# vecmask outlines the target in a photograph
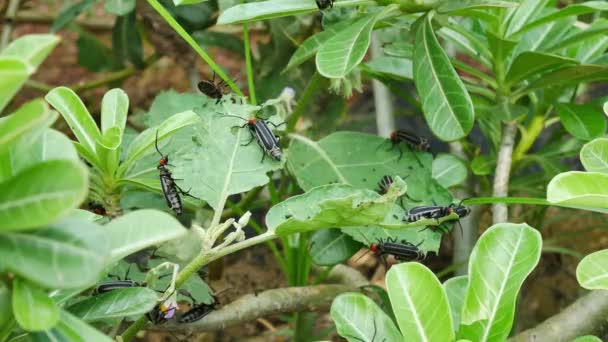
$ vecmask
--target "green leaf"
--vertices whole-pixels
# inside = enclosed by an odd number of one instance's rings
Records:
[[[115,24],[113,28],[112,37],[113,50],[116,61],[121,64],[125,64],[126,61],[129,61],[138,68],[143,68],[145,65],[143,58],[143,51],[141,38],[138,29],[136,21],[136,14],[134,10],[128,14],[123,16],[117,17]]]
[[[135,0],[105,0],[105,4],[104,7],[107,12],[114,14],[118,16],[123,16],[131,12],[135,9]]]
[[[30,74],[28,68],[27,64],[20,60],[15,58],[3,57],[0,56],[0,113],[25,82]]]
[[[43,290],[28,282],[19,278],[13,280],[12,294],[13,314],[20,327],[27,331],[39,331],[49,329],[56,325],[59,319],[59,309],[55,303]]]
[[[364,71],[376,77],[386,77],[398,80],[412,80],[413,78],[412,62],[410,59],[388,56],[382,56],[372,60],[369,62],[362,65]]]
[[[457,333],[460,323],[460,317],[462,309],[464,302],[466,291],[468,284],[468,276],[456,276],[458,277],[451,278],[444,282],[443,287],[447,296],[450,307],[452,318],[453,324],[453,328]]]
[[[453,341],[455,337],[454,332],[451,328],[453,325],[448,302],[446,294],[439,281],[431,271],[423,265],[415,262],[396,264],[386,274],[386,284],[391,302],[398,324],[403,335],[403,341]]]
[[[48,107],[44,101],[40,99],[35,99],[21,106],[17,111],[6,117],[0,120],[0,155],[4,154],[17,140],[34,128],[45,122],[52,115]]]
[[[216,23],[222,25],[243,23],[287,16],[297,15],[315,12],[318,12],[319,10],[314,1],[290,0],[269,0],[250,3],[240,4],[232,7],[221,13]],[[371,3],[367,0],[336,0],[333,7],[351,7]]]
[[[587,143],[583,146],[580,152],[580,159],[583,165],[587,171],[593,172],[608,173],[608,138],[599,138]]]
[[[230,117],[218,112],[201,114],[201,122],[196,127],[196,134],[192,139],[199,142],[186,147],[180,154],[176,153],[177,157],[175,164],[174,176],[178,179],[183,179],[183,189],[191,189],[193,195],[206,201],[213,208],[217,210],[220,204],[227,196],[244,192],[259,186],[265,185],[269,180],[267,173],[281,168],[283,163],[263,155],[265,153],[255,141],[244,147],[253,136],[246,126],[242,128],[234,126],[242,126],[245,119],[252,117],[259,107],[233,104],[225,104],[221,106],[226,110],[226,114],[235,115],[241,118]],[[277,116],[273,116],[269,120],[275,124]]]
[[[116,61],[114,60],[112,50],[107,46],[96,36],[85,31],[80,31],[76,44],[78,51],[78,64],[87,69],[94,72],[103,72],[112,70],[116,66]]]
[[[550,22],[563,18],[571,16],[577,16],[582,14],[593,13],[600,11],[608,11],[608,4],[604,1],[588,1],[583,3],[573,4],[531,22],[526,23],[521,29],[511,35],[516,36],[531,29]]]
[[[32,234],[18,233],[6,233],[0,240],[0,256],[6,269],[47,288],[84,288],[95,283],[103,269],[109,249],[109,245],[106,236],[100,226],[87,221],[65,220]]]
[[[578,65],[574,66],[570,66],[546,73],[539,78],[528,85],[516,93],[526,93],[536,89],[557,86],[564,86],[575,85],[581,83],[605,80],[608,80],[608,67],[599,65]]]
[[[468,15],[472,10],[515,7],[518,6],[517,4],[509,1],[489,0],[466,0],[464,1],[448,1],[444,2],[437,8],[437,12],[444,14],[447,14],[455,16],[461,16]]]
[[[367,342],[380,341],[402,341],[403,337],[393,322],[386,313],[379,308],[373,300],[359,293],[343,293],[334,299],[332,303],[330,314],[336,326],[338,334],[350,341],[363,341]]]
[[[129,99],[126,93],[121,89],[115,88],[107,91],[102,100],[101,109],[101,133],[104,134],[111,128],[115,126],[119,128],[120,132],[124,131],[126,125],[129,103]]]
[[[57,87],[49,92],[45,97],[46,101],[50,103],[63,117],[82,146],[90,152],[95,154],[95,142],[101,138],[101,134],[95,122],[83,103],[76,93],[70,89],[65,87]]]
[[[596,138],[605,134],[606,128],[606,118],[601,114],[599,109],[592,105],[584,105],[565,103],[558,103],[556,108],[562,123],[567,131],[575,137],[582,140],[590,140]]]
[[[550,52],[555,52],[570,46],[578,44],[587,40],[592,39],[600,35],[604,35],[608,30],[608,20],[598,20],[584,30],[569,35],[563,38],[551,45],[546,47],[546,50]]]
[[[530,51],[526,51],[518,55],[510,67],[505,80],[509,84],[514,84],[521,81],[540,74],[548,70],[555,69],[566,65],[575,64],[579,64],[576,60],[552,54]]]
[[[343,233],[338,229],[325,229],[315,232],[311,238],[309,254],[316,265],[325,266],[335,265],[344,261],[345,261],[353,255],[360,249],[360,245],[348,235]]]
[[[533,18],[537,16],[546,6],[549,0],[522,0],[519,4],[518,8],[514,10],[509,18],[508,28],[505,33],[505,36],[510,38],[516,32],[520,30],[527,23]]]
[[[0,53],[0,57],[9,57],[17,58],[27,64],[29,73],[33,74],[35,71],[60,41],[60,36],[49,34],[28,34],[13,41]]]
[[[490,156],[476,156],[471,163],[471,169],[474,174],[479,176],[488,175],[492,173],[494,168],[496,164],[496,159]]]
[[[462,82],[455,71],[433,32],[430,16],[427,15],[417,31],[414,55],[414,79],[421,101],[426,120],[434,134],[442,140],[451,141],[462,138],[472,129],[474,120],[474,113],[472,101]]]
[[[571,171],[559,174],[551,180],[547,188],[547,199],[549,202],[572,207],[601,212],[608,212],[608,174],[603,173]]]
[[[589,290],[608,290],[608,250],[600,250],[584,257],[577,266],[576,273],[577,280],[582,287]]]
[[[56,160],[40,163],[17,174],[0,185],[3,190],[0,194],[0,231],[9,231],[29,229],[48,224],[67,214],[86,198],[88,184],[87,171],[84,167],[74,162],[62,160]]]
[[[68,24],[74,20],[82,13],[92,7],[96,2],[96,0],[84,0],[77,3],[69,4],[65,7],[61,11],[57,16],[51,26],[51,32],[56,32],[60,30]]]
[[[157,153],[154,148],[156,140],[156,135],[158,131],[158,144],[164,139],[169,137],[176,132],[183,128],[200,122],[199,116],[191,110],[189,110],[171,116],[164,121],[157,127],[150,128],[140,133],[131,143],[128,149],[127,154],[119,170],[119,174],[123,174],[132,168],[135,162],[148,154]]]
[[[321,45],[316,56],[316,62],[317,68],[320,74],[328,78],[343,78],[351,72],[363,59],[369,47],[372,31],[377,21],[395,8],[387,7],[380,12],[365,14],[347,27],[336,34]]]
[[[572,342],[601,342],[603,341],[599,338],[595,336],[589,335],[585,335],[587,336],[582,336],[577,338],[573,340],[570,341]]]
[[[286,72],[300,65],[316,54],[320,46],[325,42],[336,35],[337,33],[350,26],[353,22],[351,19],[346,21],[342,21],[334,25],[327,27],[322,31],[315,34],[307,38],[298,48],[293,54],[283,72]]]
[[[113,342],[114,340],[108,337],[94,328],[90,326],[81,320],[65,311],[60,311],[60,320],[56,327],[46,331],[33,334],[33,339],[37,342],[52,342],[59,341],[82,342],[89,342],[93,341],[98,342]]]
[[[523,282],[537,264],[540,258],[542,242],[541,234],[533,228],[525,224],[500,223],[489,228],[480,238],[474,248],[469,260],[469,281],[461,316],[461,324],[457,337],[478,341],[501,341],[506,339],[512,327],[517,296]]]
[[[462,160],[450,154],[440,154],[433,160],[432,169],[432,177],[442,186],[446,188],[463,183],[466,179],[468,170],[466,166]]]
[[[168,214],[157,210],[146,209],[132,212],[113,220],[104,227],[110,241],[111,254],[110,261],[116,261],[126,256],[150,246],[154,245],[158,245],[164,242],[178,238],[186,234],[187,231],[175,218]]]
[[[88,322],[93,322],[111,318],[120,318],[138,315],[142,315],[152,310],[157,302],[157,294],[154,290],[143,287],[130,288],[120,289],[94,296],[78,302],[70,306],[67,310],[81,319]]]

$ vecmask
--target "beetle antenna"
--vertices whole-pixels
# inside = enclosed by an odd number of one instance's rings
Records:
[[[234,115],[227,114],[223,114],[224,116],[229,117],[233,117],[238,118],[245,121],[249,121],[248,120],[238,116]]]
[[[166,157],[161,153],[161,151],[159,150],[158,143],[158,130],[157,128],[156,132],[155,147],[157,151],[163,159],[164,158]]]

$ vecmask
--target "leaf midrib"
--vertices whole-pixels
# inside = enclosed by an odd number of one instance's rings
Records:
[[[347,180],[341,173],[332,160],[327,154],[319,145],[319,144],[305,137],[300,135],[295,134],[291,136],[300,141],[314,149],[319,155],[324,160],[325,160],[343,184],[351,184]]]

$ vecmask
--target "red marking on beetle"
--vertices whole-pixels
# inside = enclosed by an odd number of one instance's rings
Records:
[[[375,253],[378,251],[378,245],[376,243],[373,243],[372,245],[371,243],[370,250]]]
[[[397,131],[393,131],[390,135],[389,140],[393,141],[397,141],[399,140],[397,136],[398,132]]]
[[[168,164],[168,157],[163,157],[165,158],[161,158],[159,161],[159,165],[164,166]]]
[[[256,117],[251,117],[253,118],[249,118],[247,121],[247,124],[250,125],[254,125],[256,123],[257,119]]]

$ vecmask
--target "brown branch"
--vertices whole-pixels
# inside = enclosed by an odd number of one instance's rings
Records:
[[[608,291],[602,290],[595,290],[580,298],[559,313],[533,328],[522,332],[507,341],[512,342],[547,341],[565,342],[584,335],[597,335],[608,330],[608,323],[606,319],[608,316]]]

